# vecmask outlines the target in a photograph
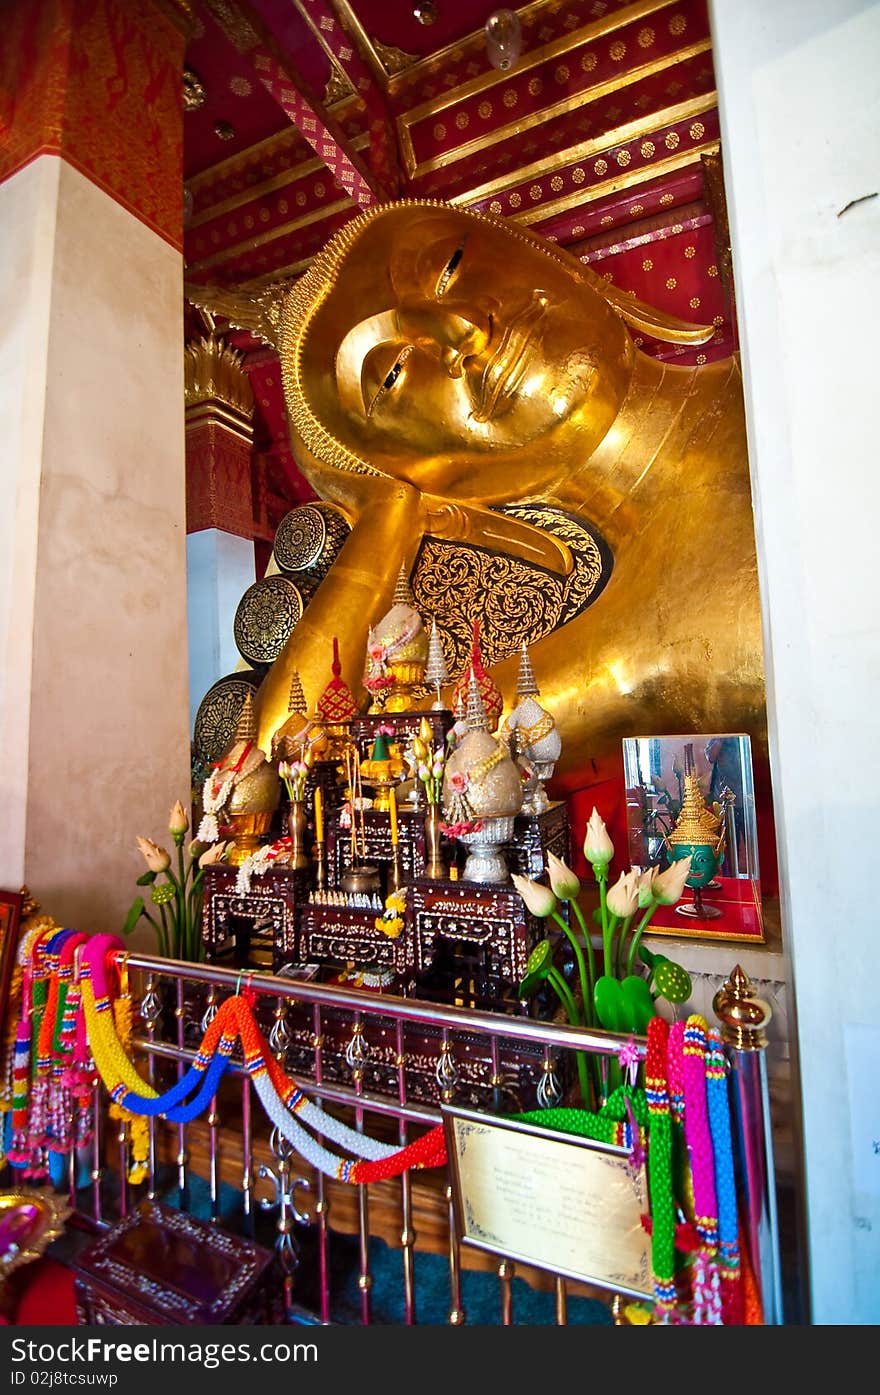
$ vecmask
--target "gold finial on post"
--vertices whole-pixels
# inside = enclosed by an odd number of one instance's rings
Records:
[[[713,997],[712,1008],[719,1021],[723,1040],[729,1045],[740,1051],[756,1051],[765,1049],[769,1043],[765,1030],[772,1017],[772,1009],[767,1001],[758,996],[750,979],[740,966],[736,965],[726,983]]]

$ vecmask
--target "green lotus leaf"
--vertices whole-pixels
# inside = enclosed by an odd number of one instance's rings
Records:
[[[600,1025],[607,1030],[619,1032],[626,1029],[625,1012],[620,982],[610,976],[602,975],[597,980],[594,987],[594,1002]]]
[[[526,972],[518,987],[518,995],[521,999],[530,996],[547,977],[553,965],[553,948],[548,938],[537,943],[529,955],[526,967]]]
[[[625,978],[620,986],[626,1021],[625,1026],[634,1033],[644,1035],[651,1019],[654,1015],[654,1003],[646,979],[633,975]]]
[[[678,1004],[687,1001],[692,992],[692,981],[686,970],[681,965],[657,955],[653,968],[653,982],[659,994],[672,1003]]]

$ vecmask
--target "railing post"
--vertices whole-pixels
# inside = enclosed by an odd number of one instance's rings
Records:
[[[730,1090],[740,1181],[745,1193],[746,1210],[745,1225],[750,1259],[760,1294],[765,1325],[783,1325],[783,1315],[776,1192],[766,1061],[767,1036],[765,1030],[773,1014],[770,1005],[756,994],[751,981],[738,964],[723,987],[714,995],[712,1007],[719,1022],[731,1067]]]

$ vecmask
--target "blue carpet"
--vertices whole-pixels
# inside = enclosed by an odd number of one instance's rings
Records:
[[[369,1270],[372,1277],[371,1322],[376,1325],[402,1325],[405,1320],[402,1252],[373,1237],[369,1247]],[[332,1322],[341,1325],[356,1325],[361,1323],[361,1294],[358,1286],[359,1250],[357,1237],[333,1233],[329,1245]],[[414,1255],[416,1311],[418,1325],[446,1325],[451,1305],[448,1262],[445,1256],[416,1250]],[[463,1269],[461,1277],[462,1304],[467,1325],[494,1326],[501,1325],[500,1282],[494,1274]],[[303,1308],[305,1316],[319,1311],[317,1230],[313,1227],[298,1227],[293,1235],[300,1256],[294,1282],[294,1300]],[[534,1289],[524,1280],[515,1276],[511,1284],[513,1324],[518,1325],[553,1325],[555,1321],[555,1294]],[[569,1325],[613,1325],[609,1307],[599,1300],[569,1297],[566,1316]],[[241,1192],[224,1184],[219,1195],[219,1220],[231,1230],[241,1231]],[[206,1182],[192,1177],[186,1210],[204,1220],[210,1216],[210,1196]],[[256,1215],[254,1239],[271,1249],[275,1240],[274,1217],[261,1212]],[[161,1198],[167,1205],[179,1206],[180,1197],[175,1185],[162,1192]]]

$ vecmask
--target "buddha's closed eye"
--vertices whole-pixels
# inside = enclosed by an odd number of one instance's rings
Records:
[[[466,245],[462,242],[456,249],[446,263],[438,280],[435,292],[438,298],[444,294],[455,275],[461,263]]]
[[[402,380],[406,363],[414,351],[413,344],[407,344],[402,347],[391,345],[381,345],[369,356],[364,368],[364,394],[367,405],[367,417],[371,416],[377,406]],[[386,368],[390,351],[391,366]]]

